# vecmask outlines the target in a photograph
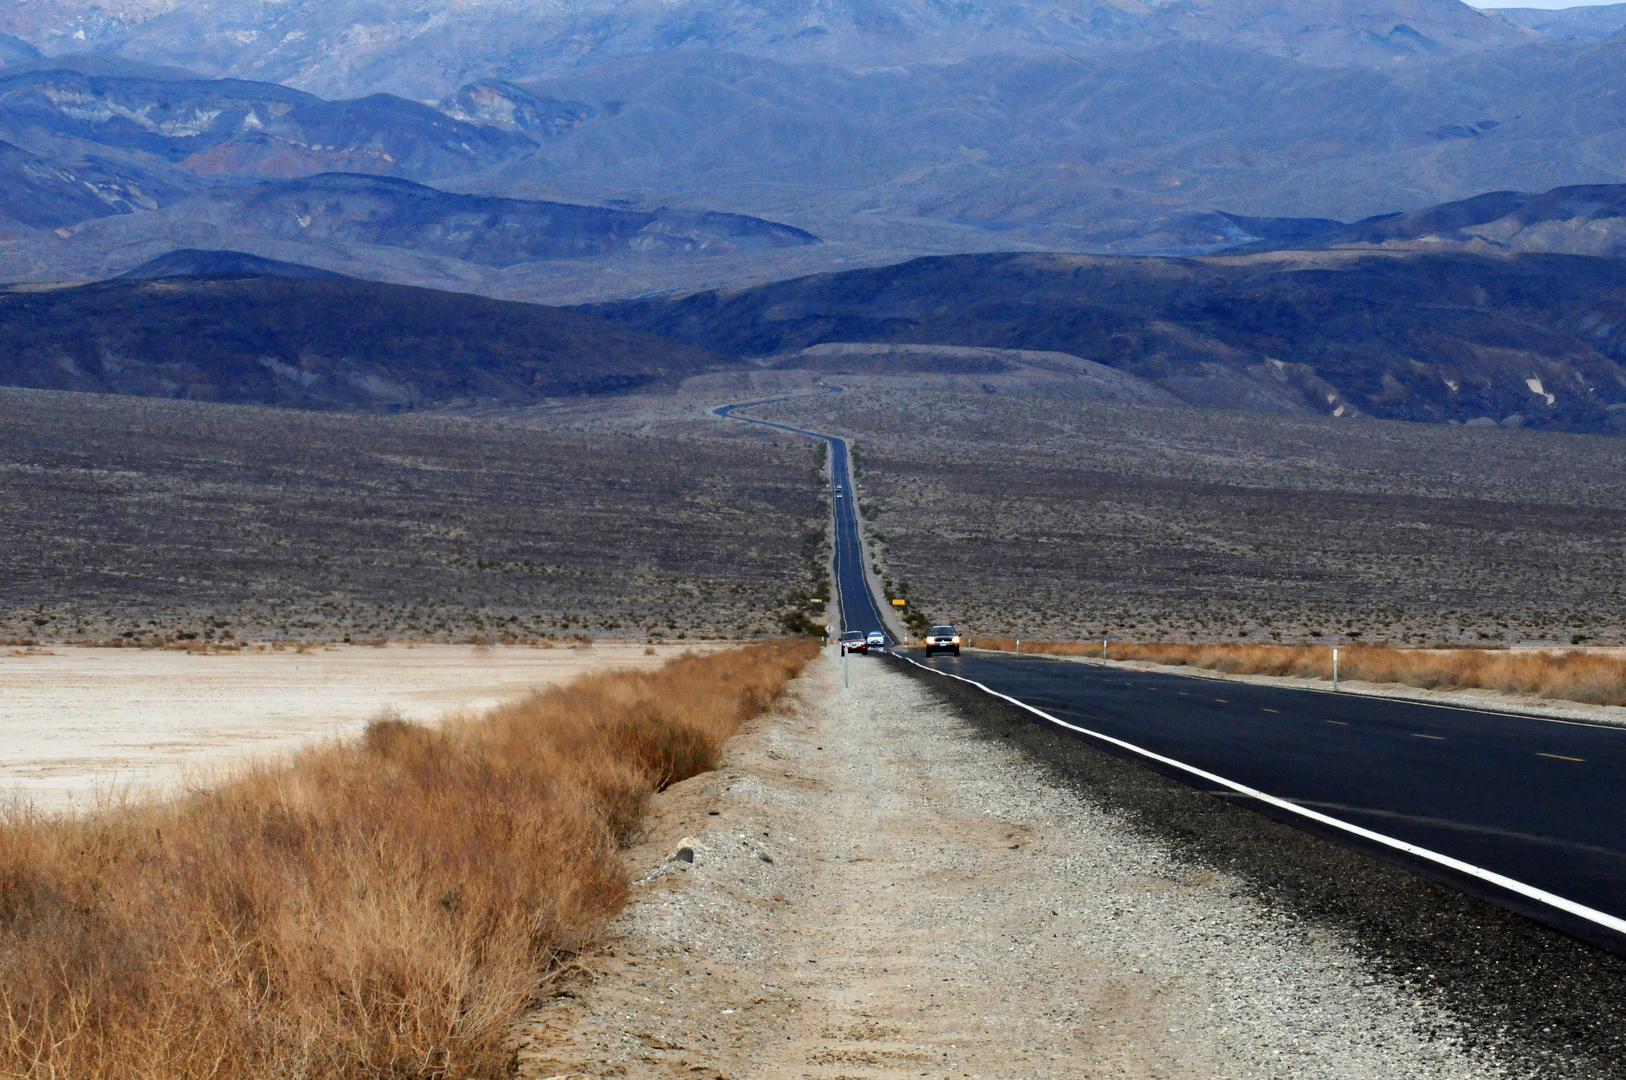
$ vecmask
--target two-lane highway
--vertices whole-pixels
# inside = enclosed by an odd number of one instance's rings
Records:
[[[1115,666],[972,650],[958,657],[905,658],[938,674],[971,682],[1046,723],[1327,837],[1393,858],[1626,956],[1626,729],[1364,696],[1140,671]],[[837,572],[845,629],[885,629],[864,573],[864,550],[851,495],[846,442],[814,431],[770,425],[830,442],[836,483],[849,489],[835,503]]]
[[[716,415],[822,440],[830,446],[831,494],[834,519],[834,557],[835,583],[843,631],[880,632],[892,643],[894,635],[882,615],[868,578],[855,495],[853,491],[848,445],[843,438],[735,414],[735,410],[787,400],[792,397],[780,397],[726,405],[713,410]],[[841,387],[831,386],[829,392],[841,392]]]
[[[1482,895],[1618,950],[1626,945],[1626,729],[1364,696],[1140,671],[1093,663],[972,651],[958,657],[918,658],[934,670],[968,680],[1027,705],[1031,715],[1156,765],[1206,790],[1241,797],[1283,818],[1447,874]]]

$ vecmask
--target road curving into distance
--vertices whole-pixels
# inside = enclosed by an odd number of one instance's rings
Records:
[[[900,659],[937,674],[969,682],[1044,723],[1290,824],[1404,865],[1614,953],[1626,956],[1626,728],[1325,691],[1140,671],[1090,662],[969,650],[958,657],[899,652]],[[846,441],[812,431],[772,423],[773,427],[830,442],[834,470],[850,492],[835,504],[837,574],[844,628],[888,632],[864,571],[862,539],[852,501]],[[742,420],[732,410],[763,401],[724,406],[716,414]]]
[[[768,427],[825,441],[830,446],[834,541],[835,583],[842,631],[882,632],[890,642],[896,641],[895,630],[887,624],[867,573],[855,496],[853,492],[849,451],[846,439],[736,414],[734,410],[787,400],[806,395],[791,395],[721,406],[713,411],[718,416]],[[830,392],[841,392],[841,387],[830,387]]]

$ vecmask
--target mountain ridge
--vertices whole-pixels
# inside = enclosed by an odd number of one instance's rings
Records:
[[[531,404],[546,398],[670,387],[699,373],[738,368],[740,362],[574,311],[330,275],[242,274],[240,266],[225,273],[127,278],[52,289],[0,289],[0,385],[33,388],[327,409],[392,410],[476,404]]]

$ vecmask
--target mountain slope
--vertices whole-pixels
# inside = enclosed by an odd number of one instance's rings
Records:
[[[95,159],[65,162],[51,160],[0,140],[0,239],[12,239],[69,226],[90,218],[155,209],[186,194],[166,178],[146,170]]]
[[[272,83],[175,77],[149,71],[121,71],[94,57],[0,69],[0,137],[37,153],[61,156],[87,152],[169,163],[193,173],[252,177],[295,176],[337,170],[427,178],[477,170],[528,153],[536,142],[517,131],[467,123],[420,103],[380,94],[356,100],[329,101]]]
[[[268,235],[317,242],[379,245],[429,253],[499,268],[544,259],[793,247],[817,243],[819,238],[794,228],[746,216],[703,212],[641,211],[448,193],[403,180],[335,173],[214,192],[176,208],[174,213]]]
[[[0,291],[0,385],[317,408],[395,408],[477,401],[522,404],[553,396],[612,393],[671,383],[706,370],[737,365],[708,352],[610,324],[590,314],[340,277],[229,276],[116,280],[69,288]]]
[[[9,34],[0,33],[0,66],[26,62],[41,58],[41,53],[37,48],[29,43]]]
[[[1041,254],[937,257],[890,267],[810,277],[752,289],[640,300],[589,308],[624,324],[728,353],[771,357],[833,342],[917,343],[1069,353],[1148,380],[1190,404],[1427,421],[1480,421],[1586,431],[1626,431],[1626,260],[1565,256],[1371,255],[1331,252],[1189,260],[1114,258]]]
[[[180,277],[239,277],[341,278],[346,276],[323,269],[270,259],[235,251],[188,249],[178,249],[118,275],[122,279],[150,279]]]
[[[1319,247],[1371,246],[1418,250],[1498,250],[1516,252],[1555,252],[1586,255],[1626,256],[1626,185],[1582,185],[1557,188],[1543,193],[1494,192],[1413,212],[1374,217],[1342,227],[1320,229],[1301,246]]]

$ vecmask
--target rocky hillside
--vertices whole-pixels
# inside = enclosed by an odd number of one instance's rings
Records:
[[[1040,254],[928,258],[893,267],[815,276],[752,289],[640,300],[590,309],[627,325],[730,354],[785,357],[819,343],[910,343],[1063,352],[1143,379],[1195,406],[1626,433],[1626,260],[1553,255],[1488,256],[1325,252],[1200,259],[1112,258]]]
[[[384,410],[479,403],[530,403],[546,397],[609,393],[667,385],[700,372],[738,365],[702,349],[681,345],[583,313],[333,276],[247,275],[237,272],[177,277],[158,266],[124,279],[73,287],[0,291],[0,385],[298,407]],[[218,270],[232,253],[213,253],[213,260],[193,254],[193,269]]]

